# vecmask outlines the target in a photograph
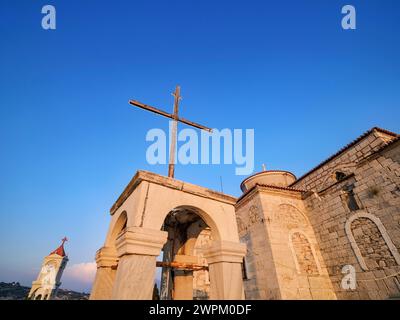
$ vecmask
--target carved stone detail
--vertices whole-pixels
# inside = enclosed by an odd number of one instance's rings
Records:
[[[305,227],[309,225],[308,221],[304,214],[298,209],[294,206],[290,204],[281,204],[276,212],[274,210],[273,217],[274,222],[286,227],[288,229],[298,228],[301,227]]]

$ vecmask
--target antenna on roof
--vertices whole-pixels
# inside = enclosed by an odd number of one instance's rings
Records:
[[[221,193],[223,193],[223,187],[222,176],[220,176],[220,181]]]

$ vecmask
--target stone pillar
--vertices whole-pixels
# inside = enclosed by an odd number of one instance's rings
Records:
[[[157,230],[138,227],[128,227],[125,232],[118,237],[116,241],[117,251],[118,257],[120,258],[119,262],[112,294],[112,299],[121,300],[151,300],[154,286],[156,265],[156,257],[159,255],[164,244],[167,240],[167,232]]]
[[[173,299],[176,300],[193,300],[193,271],[189,270],[179,270],[179,269],[174,271],[174,290]]]
[[[112,291],[113,288],[118,260],[116,249],[108,247],[103,247],[97,251],[96,256],[97,269],[95,278],[90,297],[90,300],[107,300],[111,299]]]
[[[240,300],[244,299],[244,292],[242,276],[242,266],[243,258],[246,253],[246,245],[244,244],[226,241],[213,241],[210,247],[204,251],[204,256],[207,261],[209,267],[210,283],[210,300]]]
[[[174,291],[173,300],[193,300],[193,270],[179,270],[179,268],[174,270]],[[195,256],[183,255],[175,255],[174,262],[180,263],[191,264],[198,264],[199,259]]]

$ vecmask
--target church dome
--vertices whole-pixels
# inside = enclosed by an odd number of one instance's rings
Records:
[[[296,180],[296,176],[290,172],[281,170],[264,170],[249,177],[244,180],[241,184],[241,189],[244,193],[248,191],[252,188],[257,184],[282,187],[287,187],[291,184]]]

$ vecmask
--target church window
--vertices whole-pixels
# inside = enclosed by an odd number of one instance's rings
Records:
[[[361,217],[354,220],[351,224],[351,231],[357,244],[361,254],[369,270],[383,269],[397,266],[397,263],[389,247],[377,226],[373,221],[366,217]]]
[[[318,268],[311,245],[305,235],[299,232],[295,232],[291,237],[291,240],[293,248],[294,257],[297,262],[297,268],[300,274],[314,275],[319,274]]]
[[[346,205],[350,211],[356,211],[360,209],[360,207],[356,199],[356,196],[353,189],[354,189],[354,185],[349,185],[351,186],[347,186],[343,189],[344,193],[344,200]]]
[[[335,177],[337,181],[341,181],[345,179],[346,175],[345,173],[338,171],[335,173]]]

